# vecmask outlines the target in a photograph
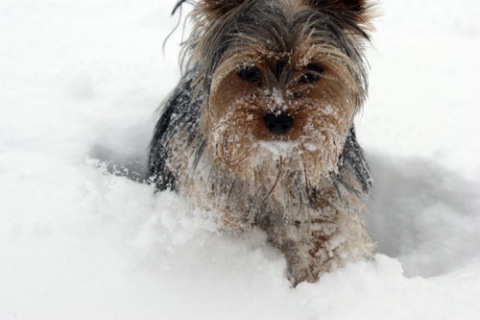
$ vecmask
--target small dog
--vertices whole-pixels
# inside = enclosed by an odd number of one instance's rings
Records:
[[[242,231],[257,226],[265,231],[271,244],[282,251],[286,257],[289,278],[294,286],[303,281],[316,282],[321,274],[342,266],[346,262],[373,255],[373,245],[365,230],[361,212],[372,185],[368,167],[355,135],[353,120],[363,105],[367,94],[367,76],[363,48],[369,39],[371,7],[365,0],[198,0],[192,13],[193,31],[184,47],[185,72],[181,81],[165,105],[151,143],[149,167],[152,178],[159,190],[171,189],[192,200],[195,205],[210,211],[225,230]],[[177,9],[185,0],[177,2]]]

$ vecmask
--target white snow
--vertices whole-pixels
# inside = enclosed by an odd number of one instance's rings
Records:
[[[351,264],[322,278],[317,284],[302,284],[291,290],[285,276],[285,261],[279,252],[265,244],[265,236],[260,230],[239,236],[220,233],[205,213],[190,209],[183,199],[169,192],[154,194],[152,187],[109,173],[116,170],[133,177],[138,164],[145,161],[158,106],[179,79],[178,58],[181,30],[177,31],[162,50],[163,41],[177,20],[168,16],[176,0],[84,0],[80,1],[2,0],[0,8],[0,319],[7,319],[343,319],[436,319],[480,319],[480,174],[478,128],[479,111],[478,88],[480,81],[480,2],[472,0],[443,1],[391,1],[381,4],[383,15],[378,21],[372,49],[368,54],[372,69],[370,97],[357,122],[358,137],[367,152],[377,186],[366,216],[370,234],[378,244],[376,259]]]

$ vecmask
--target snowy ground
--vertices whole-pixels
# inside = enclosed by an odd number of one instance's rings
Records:
[[[371,236],[378,242],[378,253],[373,261],[355,263],[323,277],[317,284],[303,284],[292,290],[284,275],[286,265],[280,253],[264,244],[265,236],[257,231],[238,238],[218,232],[213,225],[172,193],[153,194],[152,188],[111,173],[106,163],[129,166],[145,159],[148,142],[157,116],[154,110],[178,80],[177,54],[180,31],[171,38],[162,54],[162,42],[176,21],[168,16],[175,0],[84,0],[80,1],[0,0],[0,319],[357,319],[480,319],[480,151],[477,125],[480,115],[478,97],[480,81],[480,3],[475,0],[390,1],[381,5],[383,16],[379,19],[370,58],[372,68],[370,99],[357,123],[359,137],[368,154],[377,185],[366,216]]]

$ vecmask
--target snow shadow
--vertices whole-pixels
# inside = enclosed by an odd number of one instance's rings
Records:
[[[132,154],[126,154],[113,149],[107,146],[98,144],[91,149],[88,155],[91,158],[98,160],[98,166],[105,170],[112,175],[125,177],[135,182],[142,183],[148,183],[148,154],[147,149],[138,150]]]
[[[370,235],[377,244],[377,251],[398,259],[402,264],[406,276],[419,276],[428,277],[440,275],[467,266],[478,254],[478,245],[480,241],[480,233],[477,229],[480,225],[480,188],[479,184],[463,180],[459,175],[435,164],[427,159],[407,159],[376,154],[368,157],[374,179],[374,191],[366,213],[367,227]]]

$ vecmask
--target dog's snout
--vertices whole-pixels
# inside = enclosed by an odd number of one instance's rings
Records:
[[[269,113],[271,114],[267,114],[264,118],[265,124],[268,130],[272,133],[276,135],[279,135],[286,134],[292,126],[293,124],[293,118],[287,114],[285,113],[277,114]]]

